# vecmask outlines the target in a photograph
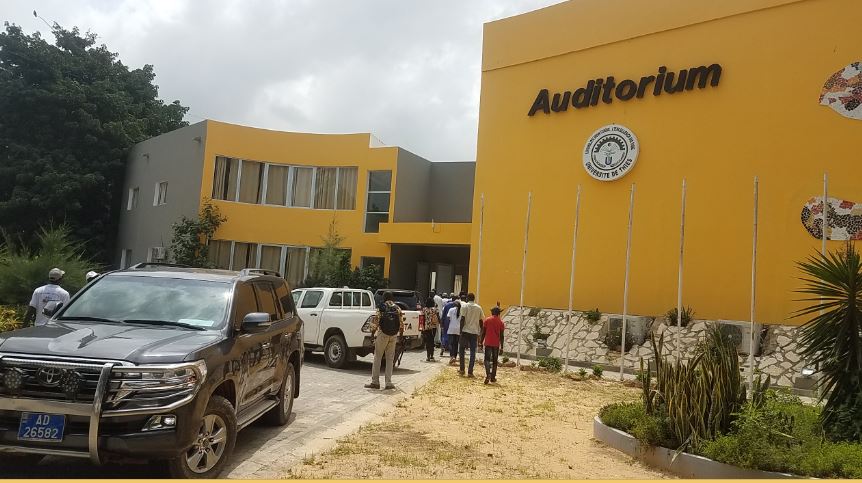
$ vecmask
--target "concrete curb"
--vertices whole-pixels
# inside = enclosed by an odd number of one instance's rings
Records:
[[[595,439],[611,447],[642,461],[648,465],[677,475],[683,478],[692,479],[797,479],[802,478],[795,475],[742,468],[715,461],[704,457],[682,452],[674,459],[675,451],[661,447],[645,445],[629,434],[605,425],[597,415],[594,419],[593,430]]]

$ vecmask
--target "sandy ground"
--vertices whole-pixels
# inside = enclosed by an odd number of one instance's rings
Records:
[[[615,381],[575,381],[556,374],[518,371],[513,368],[499,368],[498,384],[483,385],[484,372],[477,364],[476,379],[463,378],[451,367],[397,406],[383,421],[365,426],[326,453],[307,457],[283,476],[288,478],[483,479],[501,478],[594,479],[649,479],[670,477],[592,439],[592,420],[601,406],[611,402],[637,399],[640,389],[626,387]]]

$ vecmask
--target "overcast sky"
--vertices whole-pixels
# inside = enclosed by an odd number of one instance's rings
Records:
[[[32,15],[34,9],[49,22],[93,32],[130,67],[154,64],[161,97],[167,101],[178,99],[190,109],[188,120],[193,123],[207,118],[271,129],[322,133],[371,132],[387,145],[398,145],[434,161],[475,160],[481,64],[482,23],[557,3],[561,0],[303,0],[274,1],[230,0],[129,0],[119,1],[97,0],[0,0],[0,20],[18,24],[26,31],[48,33],[47,25]]]

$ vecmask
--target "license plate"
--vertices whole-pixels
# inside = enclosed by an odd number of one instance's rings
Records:
[[[22,413],[18,434],[18,440],[29,441],[54,442],[58,442],[62,441],[65,423],[65,416],[61,415],[38,413]]]

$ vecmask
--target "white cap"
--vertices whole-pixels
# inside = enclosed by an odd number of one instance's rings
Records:
[[[65,273],[64,271],[58,268],[54,268],[49,271],[49,281],[55,282],[61,280],[63,277]]]
[[[94,278],[95,278],[99,275],[97,272],[93,271],[89,271],[85,276],[86,280],[89,281]]]

